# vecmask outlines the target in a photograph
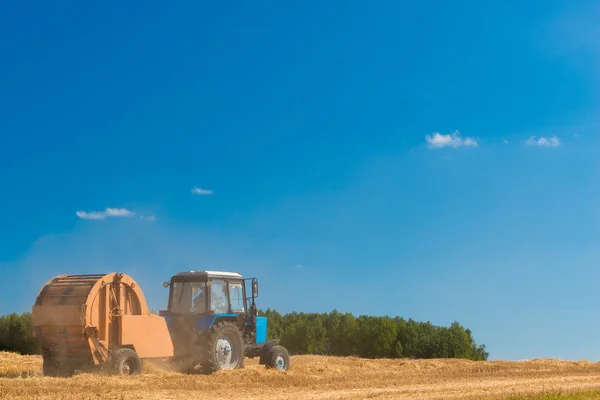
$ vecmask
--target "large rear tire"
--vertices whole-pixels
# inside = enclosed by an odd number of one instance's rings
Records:
[[[213,325],[211,329],[206,332],[205,348],[200,367],[201,371],[208,374],[221,370],[239,369],[244,367],[244,344],[241,332],[233,323],[224,321]]]
[[[122,348],[114,352],[112,359],[111,365],[112,373],[116,375],[136,375],[141,373],[142,368],[142,364],[139,355],[132,349],[126,348]]]

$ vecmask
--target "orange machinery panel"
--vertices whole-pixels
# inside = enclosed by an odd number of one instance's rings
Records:
[[[164,318],[153,314],[146,315],[123,315],[121,321],[120,346],[133,346],[140,357],[141,358],[168,358],[173,356],[173,345],[167,325]]]

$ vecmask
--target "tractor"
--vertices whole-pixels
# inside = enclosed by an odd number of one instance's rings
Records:
[[[173,356],[171,360],[183,373],[210,373],[222,370],[243,368],[245,357],[252,358],[259,357],[259,364],[280,371],[288,370],[290,363],[289,352],[279,344],[279,339],[267,340],[267,318],[259,316],[255,300],[258,296],[258,282],[256,278],[244,278],[240,273],[216,271],[190,271],[179,273],[171,277],[170,281],[162,283],[169,291],[167,310],[160,310],[158,314],[165,319],[173,345]],[[247,294],[247,282],[250,282],[250,295]]]
[[[287,350],[278,344],[279,340],[267,340],[267,318],[258,316],[255,300],[259,294],[257,278],[245,279],[238,273],[209,271],[180,272],[163,285],[170,289],[167,310],[161,310],[158,316],[149,311],[142,289],[133,278],[122,273],[75,275],[61,274],[46,282],[38,294],[32,310],[33,335],[37,340],[42,354],[44,376],[71,376],[77,371],[103,371],[118,375],[129,375],[141,373],[143,360],[164,360],[183,372],[192,373],[198,372],[209,373],[220,370],[243,368],[245,358],[260,357],[260,364],[281,371],[287,371],[290,362]],[[251,281],[251,296],[246,295],[246,283]]]

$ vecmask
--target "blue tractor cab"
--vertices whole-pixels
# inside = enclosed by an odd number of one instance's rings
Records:
[[[244,367],[244,358],[260,357],[259,363],[269,368],[286,371],[289,367],[289,355],[286,349],[278,344],[278,339],[267,341],[268,318],[259,316],[255,301],[258,296],[258,282],[256,278],[244,279],[240,273],[217,271],[188,271],[175,274],[170,281],[163,284],[165,288],[169,288],[168,310],[161,310],[159,314],[165,318],[173,342],[174,350],[173,361],[185,372],[198,372],[209,373],[223,369],[235,369]],[[249,296],[247,292],[247,283],[250,283]]]

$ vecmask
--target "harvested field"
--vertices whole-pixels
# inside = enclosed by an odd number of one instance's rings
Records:
[[[13,399],[199,399],[447,399],[499,399],[528,394],[600,390],[600,363],[539,360],[520,362],[474,362],[463,360],[369,360],[354,358],[303,356],[293,356],[290,372],[282,373],[265,370],[253,360],[246,360],[246,369],[218,373],[210,376],[181,374],[169,371],[156,365],[146,365],[143,375],[132,377],[113,377],[96,374],[82,374],[69,378],[46,378],[41,375],[41,357],[0,353],[0,398]],[[578,398],[600,398],[583,396]]]

